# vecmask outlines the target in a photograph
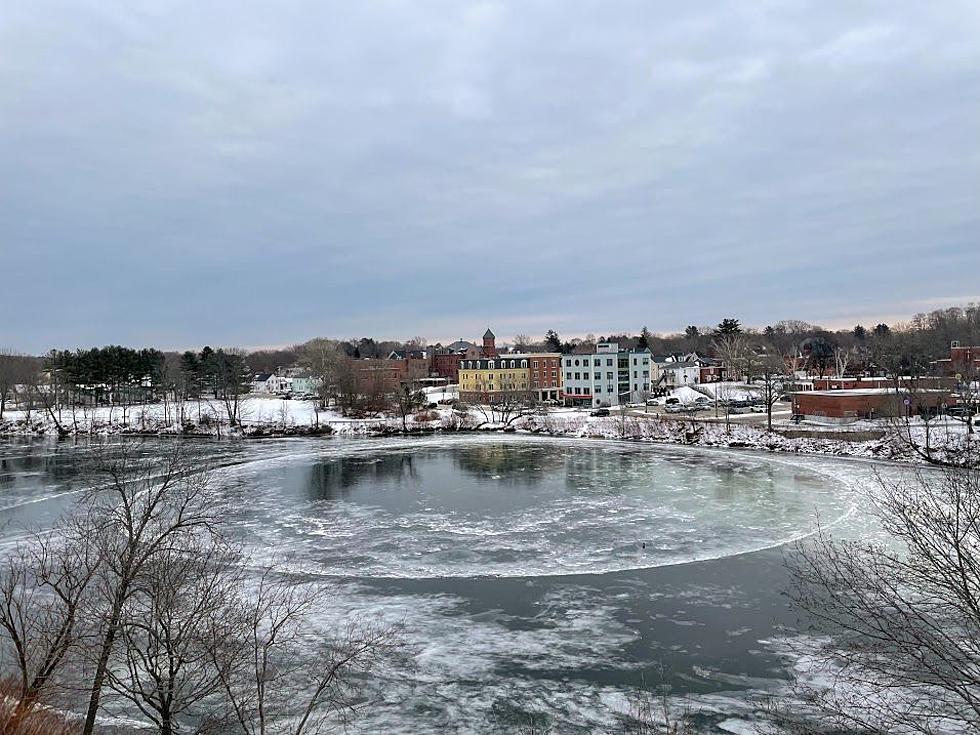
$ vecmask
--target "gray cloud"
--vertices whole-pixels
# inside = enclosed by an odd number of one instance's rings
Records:
[[[828,323],[911,311],[978,292],[980,195],[980,11],[975,3],[841,3],[495,2],[153,2],[77,1],[7,4],[0,12],[0,167],[1,343],[32,350],[108,342],[166,345],[287,343],[317,334],[453,337],[494,325],[501,333],[679,328],[735,314],[754,324],[792,316]]]

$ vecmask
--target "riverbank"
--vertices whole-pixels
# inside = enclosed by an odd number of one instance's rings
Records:
[[[931,458],[953,462],[975,449],[978,442],[963,431],[939,428],[887,426],[873,438],[858,441],[844,434],[840,436],[768,432],[762,427],[733,423],[729,426],[661,416],[614,415],[598,418],[580,410],[553,408],[501,422],[488,421],[482,412],[472,409],[465,412],[446,406],[405,417],[376,415],[360,418],[346,417],[333,410],[319,410],[312,402],[259,398],[244,402],[235,426],[229,422],[223,406],[205,400],[180,406],[157,404],[134,407],[101,407],[93,409],[62,409],[59,413],[10,411],[0,423],[0,437],[105,436],[171,436],[250,439],[322,436],[372,436],[439,433],[510,432],[567,437],[598,438],[800,454],[912,462],[926,461],[921,448],[929,445]]]

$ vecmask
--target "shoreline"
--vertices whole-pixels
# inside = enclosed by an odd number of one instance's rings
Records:
[[[898,432],[885,430],[881,438],[860,441],[824,437],[790,437],[746,424],[697,423],[665,417],[592,417],[579,413],[548,413],[523,416],[507,424],[480,422],[472,414],[464,415],[443,411],[423,421],[409,420],[405,431],[400,417],[344,418],[333,415],[315,423],[260,420],[233,426],[214,417],[206,422],[179,424],[140,414],[137,422],[124,424],[95,421],[91,416],[61,432],[49,417],[34,415],[30,421],[5,418],[0,424],[0,439],[62,439],[123,437],[251,440],[347,437],[410,437],[414,436],[492,434],[502,433],[573,438],[617,440],[630,442],[759,452],[780,455],[797,455],[860,459],[910,465],[930,465],[929,461],[910,446],[908,437],[900,436]],[[946,442],[939,442],[931,449],[936,460],[950,460],[976,445],[968,437],[946,435]]]

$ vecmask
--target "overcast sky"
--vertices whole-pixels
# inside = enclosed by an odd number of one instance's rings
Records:
[[[286,344],[316,336],[478,338],[489,324],[499,335],[663,330],[735,316],[755,326],[791,317],[834,326],[891,319],[980,297],[980,7],[976,0],[845,2],[523,0],[510,2],[318,1],[7,0],[0,10],[0,345],[30,351],[110,343],[172,347]]]

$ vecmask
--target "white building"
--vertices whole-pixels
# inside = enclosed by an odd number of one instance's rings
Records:
[[[658,363],[658,368],[661,378],[663,387],[674,388],[686,385],[698,384],[700,381],[701,367],[698,363],[682,361],[668,361]]]
[[[566,405],[575,405],[601,407],[616,406],[622,403],[641,403],[648,397],[651,389],[651,357],[648,351],[620,351],[618,343],[600,343],[593,354],[575,354],[562,356],[563,384],[562,392]]]

